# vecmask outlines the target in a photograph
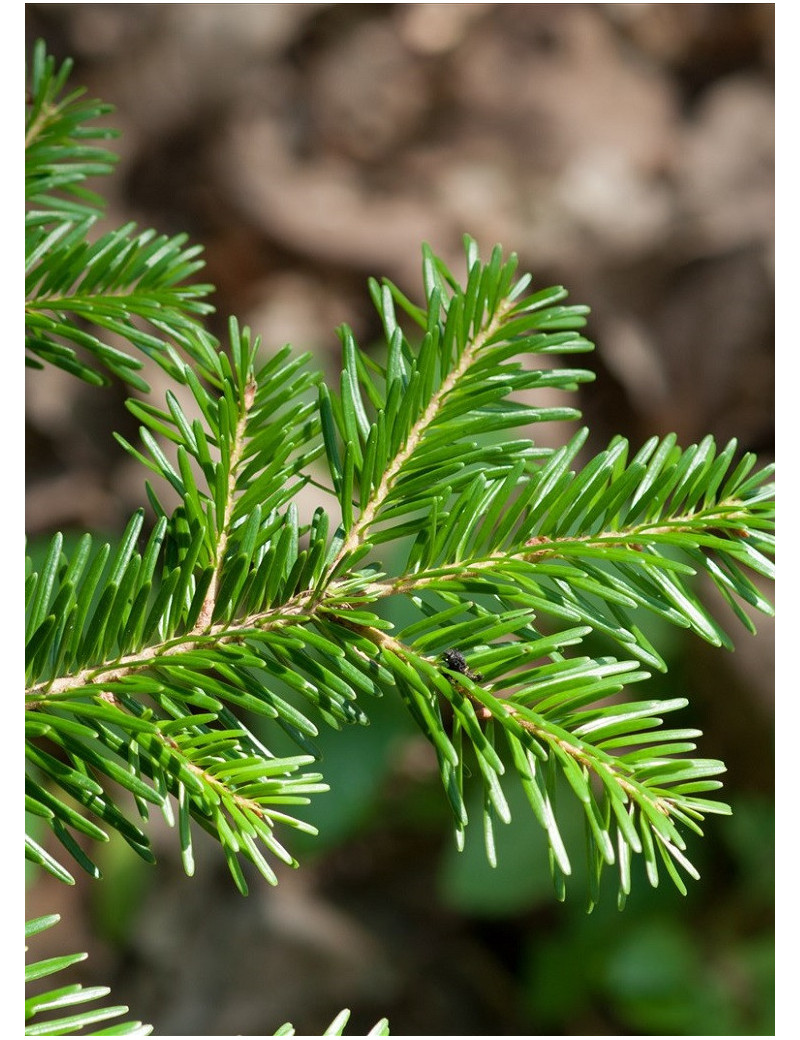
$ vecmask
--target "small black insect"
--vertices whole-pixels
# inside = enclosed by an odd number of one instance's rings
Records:
[[[480,682],[483,678],[482,674],[471,671],[468,666],[465,657],[459,650],[451,648],[445,651],[442,655],[442,659],[446,667],[463,675],[475,682]]]

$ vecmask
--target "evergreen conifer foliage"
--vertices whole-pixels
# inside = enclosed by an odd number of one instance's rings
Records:
[[[589,904],[596,903],[604,870],[614,870],[621,906],[630,890],[632,857],[642,856],[651,885],[667,875],[682,893],[696,871],[686,854],[686,832],[700,833],[704,816],[730,811],[716,796],[724,764],[695,754],[699,731],[663,723],[688,701],[647,698],[647,676],[666,665],[643,631],[648,614],[690,630],[714,646],[733,648],[729,634],[695,589],[704,574],[735,621],[754,631],[752,613],[772,611],[753,576],[772,576],[774,496],[770,470],[709,437],[685,449],[671,436],[633,448],[620,436],[586,463],[576,462],[588,434],[584,429],[553,451],[527,435],[539,422],[576,419],[576,408],[541,406],[538,389],[575,390],[594,376],[568,359],[593,349],[583,334],[588,309],[568,303],[564,288],[537,289],[498,246],[486,261],[466,237],[464,279],[424,246],[419,302],[387,280],[368,284],[386,336],[382,360],[360,348],[349,327],[340,328],[342,371],[338,387],[327,386],[308,355],[268,348],[231,318],[226,343],[219,344],[203,325],[210,286],[190,282],[203,263],[187,241],[129,227],[92,237],[103,204],[82,182],[113,167],[113,156],[89,142],[109,134],[90,125],[106,107],[63,92],[69,64],[57,70],[40,43],[33,56],[27,111],[27,339],[30,364],[54,364],[97,384],[114,374],[139,392],[127,402],[141,429],[138,443],[117,439],[147,473],[146,500],[114,547],[85,534],[69,552],[58,534],[26,585],[26,805],[56,843],[26,837],[26,857],[68,884],[77,868],[99,878],[91,847],[116,830],[140,857],[153,861],[146,820],[156,810],[174,822],[186,872],[193,873],[193,831],[199,825],[218,841],[236,885],[246,894],[244,859],[275,885],[275,862],[297,865],[283,841],[292,828],[312,830],[296,809],[327,790],[314,743],[320,726],[367,725],[372,697],[398,696],[432,746],[460,846],[469,824],[464,788],[480,785],[486,856],[495,863],[495,828],[509,821],[508,785],[521,784],[530,806],[530,825],[545,831],[556,894],[564,899],[573,863],[560,833],[556,792],[576,798],[582,809],[591,864]],[[140,351],[162,367],[174,386],[156,401],[139,374]],[[297,493],[311,483],[330,503],[303,516]],[[398,599],[413,607],[414,619],[398,628],[384,607]],[[287,757],[270,748],[269,731],[289,736],[297,751]],[[607,656],[581,648],[594,633],[606,640]],[[179,496],[177,509],[162,504],[166,486]],[[244,714],[261,717],[257,736]],[[116,1031],[148,1031],[136,1022]]]

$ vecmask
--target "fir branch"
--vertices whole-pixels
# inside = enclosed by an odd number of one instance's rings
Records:
[[[195,631],[202,632],[210,626],[214,610],[235,508],[237,482],[240,464],[245,450],[245,438],[247,427],[247,416],[255,401],[257,387],[254,381],[248,381],[242,400],[242,408],[233,435],[228,465],[228,479],[225,491],[223,511],[218,530],[218,539],[215,551],[215,562],[208,589],[195,626]]]
[[[84,1032],[91,1027],[127,1014],[127,1006],[97,1007],[83,1007],[107,996],[111,990],[104,986],[83,987],[79,984],[70,984],[29,997],[25,1002],[25,1036],[75,1035],[79,1031],[84,1035],[115,1035],[146,1036],[152,1034],[152,1026],[136,1021],[117,1022],[113,1026],[89,1033]],[[26,965],[26,983],[57,974],[86,959],[85,953],[54,957]],[[27,921],[25,930],[26,940],[57,924],[61,916],[52,914]]]
[[[167,345],[173,342],[202,365],[214,342],[197,322],[213,309],[202,300],[212,289],[207,285],[178,286],[202,267],[197,247],[185,248],[186,236],[180,235],[170,239],[147,230],[133,237],[134,225],[128,225],[89,244],[86,240],[91,220],[71,227],[65,224],[55,232],[29,230],[26,242],[26,342],[29,364],[53,363],[92,383],[108,381],[100,370],[87,364],[76,350],[87,352],[106,369],[146,393],[148,386],[136,373],[143,363],[113,344],[112,337],[121,337],[175,376],[180,370]]]
[[[115,339],[119,337],[175,375],[181,367],[169,348],[173,343],[202,367],[215,343],[198,321],[213,309],[204,300],[212,288],[206,284],[182,285],[202,267],[199,247],[185,247],[186,235],[169,238],[148,230],[135,235],[132,223],[89,242],[89,235],[105,209],[102,197],[84,188],[86,179],[110,173],[117,157],[89,141],[114,137],[117,132],[90,124],[110,110],[110,106],[82,99],[83,90],[62,95],[72,66],[69,60],[58,69],[39,40],[33,50],[26,108],[26,365],[37,368],[48,362],[93,384],[107,383],[109,372],[145,393],[148,386],[138,374],[143,362],[120,348]]]
[[[153,780],[153,789],[127,784],[138,799],[179,799],[187,863],[189,816],[219,839],[237,885],[245,890],[238,855],[252,859],[270,882],[275,876],[253,839],[284,860],[287,854],[272,836],[273,807],[324,790],[317,776],[290,779],[297,764],[284,764],[277,789],[268,783],[270,752],[237,722],[235,712],[249,709],[271,720],[313,757],[316,716],[333,726],[367,722],[360,699],[394,688],[434,747],[461,845],[466,824],[465,759],[473,758],[483,791],[486,853],[494,863],[494,823],[510,819],[504,784],[516,776],[549,840],[557,888],[572,869],[550,804],[554,771],[561,774],[583,808],[596,881],[605,865],[618,864],[621,900],[628,893],[630,856],[643,855],[651,882],[657,883],[659,858],[682,891],[677,866],[693,875],[680,831],[727,806],[696,795],[717,788],[721,762],[683,757],[694,748],[693,731],[678,730],[658,745],[664,760],[638,753],[663,714],[686,701],[605,703],[648,676],[632,660],[562,655],[592,630],[614,640],[630,656],[659,669],[665,665],[636,622],[639,612],[652,612],[721,646],[731,641],[689,583],[702,568],[742,619],[747,609],[772,610],[744,569],[770,575],[772,488],[746,457],[734,466],[735,441],[718,453],[711,438],[682,451],[671,437],[647,442],[633,457],[620,437],[581,468],[572,468],[587,431],[556,452],[496,435],[523,422],[575,417],[576,410],[521,404],[512,395],[537,384],[574,389],[591,376],[574,369],[524,369],[514,355],[590,349],[579,334],[585,309],[563,306],[561,288],[525,295],[528,279],[514,280],[515,263],[495,251],[485,266],[467,239],[468,278],[465,290],[427,248],[424,253],[425,307],[416,307],[388,283],[371,286],[387,335],[387,365],[377,365],[360,352],[349,330],[341,330],[345,366],[338,396],[286,349],[258,363],[259,340],[230,321],[230,353],[205,349],[196,370],[174,355],[171,375],[193,395],[199,417],[191,420],[170,391],[164,408],[133,401],[147,455],[120,438],[124,448],[177,491],[183,504],[169,517],[149,489],[159,519],[141,553],[137,549],[144,514],[135,515],[118,548],[102,547],[91,558],[87,541],[68,562],[56,538],[41,573],[31,577],[28,618],[28,712],[34,739],[48,738],[100,773],[125,781],[114,761]],[[148,842],[86,773],[57,771],[52,760],[33,750],[33,760],[125,834],[142,855]],[[322,453],[342,518],[331,538],[323,509],[303,524],[293,499]],[[399,596],[415,605],[419,619],[399,633],[381,614],[382,603]],[[377,546],[410,538],[407,558],[388,574],[374,557]],[[426,330],[418,350],[399,328],[395,304]],[[107,762],[87,751],[85,725],[106,748]],[[454,646],[470,654],[469,670],[448,669]],[[59,807],[53,824],[65,848],[75,853]],[[549,616],[567,629],[547,636],[538,619]],[[234,781],[245,774],[256,787]]]
[[[110,174],[117,160],[116,154],[86,143],[92,140],[110,139],[118,136],[117,130],[89,125],[93,120],[113,110],[111,106],[97,101],[82,101],[85,90],[77,89],[64,96],[63,92],[72,69],[72,61],[68,58],[57,70],[55,59],[47,53],[44,41],[38,40],[34,45],[29,76],[25,124],[27,225],[44,225],[53,223],[57,225],[65,220],[78,222],[101,215],[105,206],[102,198],[84,187],[83,182],[93,176]]]
[[[26,578],[26,811],[49,830],[70,863],[99,878],[91,848],[115,832],[147,863],[155,860],[145,824],[154,808],[176,827],[184,871],[194,873],[193,824],[213,836],[241,893],[247,893],[242,858],[275,885],[274,862],[297,866],[276,831],[316,831],[293,812],[328,787],[314,766],[319,722],[335,727],[367,724],[369,697],[397,695],[433,748],[459,849],[465,844],[469,784],[480,787],[485,854],[496,865],[496,825],[510,822],[509,783],[518,783],[546,839],[556,894],[563,899],[572,864],[555,805],[563,790],[580,805],[589,856],[589,905],[597,903],[603,871],[615,866],[620,907],[630,893],[633,856],[640,856],[652,886],[664,871],[681,893],[698,873],[687,855],[686,832],[699,834],[706,816],[731,811],[717,796],[724,763],[696,756],[698,729],[664,727],[664,716],[685,708],[687,698],[641,699],[631,692],[666,664],[639,625],[648,614],[693,632],[713,645],[732,648],[733,641],[696,585],[700,575],[751,633],[754,613],[773,613],[762,585],[773,578],[774,489],[771,472],[731,441],[720,450],[711,437],[682,449],[673,435],[648,440],[635,454],[623,437],[578,465],[589,431],[580,429],[561,449],[544,448],[518,431],[541,421],[577,419],[577,408],[538,404],[543,387],[571,393],[594,378],[589,370],[552,365],[551,356],[586,352],[585,307],[568,304],[562,286],[534,291],[498,246],[485,264],[468,236],[464,285],[427,246],[423,247],[423,300],[416,304],[390,281],[368,283],[386,337],[384,363],[360,349],[349,327],[341,327],[342,373],[338,391],[288,346],[265,357],[258,338],[231,318],[225,349],[204,329],[210,286],[189,283],[203,265],[196,246],[129,225],[90,240],[104,204],[83,182],[112,169],[114,156],[90,142],[113,134],[91,125],[108,107],[63,92],[71,66],[56,67],[40,42],[34,49],[26,111],[26,339],[29,365],[52,364],[93,383],[115,374],[147,395],[140,354],[158,363],[174,385],[159,404],[148,396],[127,401],[140,426],[138,447],[117,436],[122,448],[180,497],[176,510],[164,509],[157,486],[145,485],[154,523],[138,509],[114,546],[83,536],[68,554],[59,533]],[[42,1023],[33,1017],[74,1008],[108,992],[73,985],[27,1001],[26,1036],[85,1029],[127,1009],[79,1010]],[[56,853],[26,834],[26,858],[68,885],[75,879]],[[334,506],[303,517],[297,495],[308,484],[326,491]],[[58,972],[83,956],[30,965],[30,978]],[[131,1021],[100,1033],[145,1035],[151,1028]],[[276,731],[289,735],[299,753],[277,754]],[[346,1009],[325,1033],[343,1036]],[[53,917],[30,922],[26,935],[52,925]],[[603,639],[623,656],[602,654]],[[389,1035],[384,1019],[369,1034]]]
[[[358,520],[352,525],[342,546],[332,564],[334,571],[343,558],[348,557],[360,544],[388,498],[391,491],[428,431],[435,423],[443,409],[444,402],[450,392],[459,385],[483,347],[497,334],[513,305],[509,302],[505,310],[500,309],[465,348],[454,368],[446,375],[438,389],[432,394],[422,413],[411,426],[396,454],[389,462],[377,486],[362,507]],[[358,391],[354,391],[354,399]]]

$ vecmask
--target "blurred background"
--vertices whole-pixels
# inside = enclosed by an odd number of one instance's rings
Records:
[[[620,432],[637,447],[650,435],[675,431],[684,446],[711,432],[721,445],[734,436],[766,464],[774,451],[774,4],[206,4],[26,4],[27,44],[42,36],[55,57],[75,59],[72,84],[113,105],[119,169],[96,186],[109,199],[108,227],[130,221],[203,244],[221,337],[230,313],[255,329],[267,346],[312,349],[327,373],[338,372],[337,324],[348,322],[367,349],[380,337],[366,288],[367,276],[389,276],[413,298],[419,295],[421,242],[427,241],[461,273],[462,234],[515,251],[538,287],[559,283],[592,309],[588,332],[598,349],[582,362],[598,374],[580,399],[595,451]],[[66,886],[39,878],[28,888],[28,915],[58,911],[65,922],[37,940],[36,953],[89,950],[80,981],[102,983],[161,1035],[264,1035],[290,1019],[299,1033],[318,1034],[342,1006],[354,1009],[349,1032],[364,1032],[384,1014],[397,1035],[774,1034],[773,634],[766,618],[753,640],[720,608],[738,647],[729,655],[666,629],[653,635],[671,670],[652,682],[652,695],[691,697],[677,724],[703,727],[702,754],[726,760],[733,818],[708,821],[707,838],[691,850],[703,876],[684,900],[669,884],[652,891],[641,876],[622,915],[611,892],[591,917],[584,913],[580,872],[563,906],[552,895],[544,847],[524,811],[501,835],[498,870],[486,867],[479,832],[459,857],[451,846],[448,812],[429,751],[389,697],[369,706],[372,726],[325,737],[323,769],[334,790],[308,809],[321,838],[294,845],[302,869],[282,872],[276,890],[254,881],[248,899],[237,896],[218,848],[202,846],[195,878],[182,876],[175,833],[153,820],[159,868],[149,868],[112,842],[104,851],[105,882]],[[47,369],[29,376],[26,391],[27,530],[33,549],[56,530],[117,535],[143,498],[144,473],[114,444],[112,430],[137,438],[120,386],[98,390]]]

